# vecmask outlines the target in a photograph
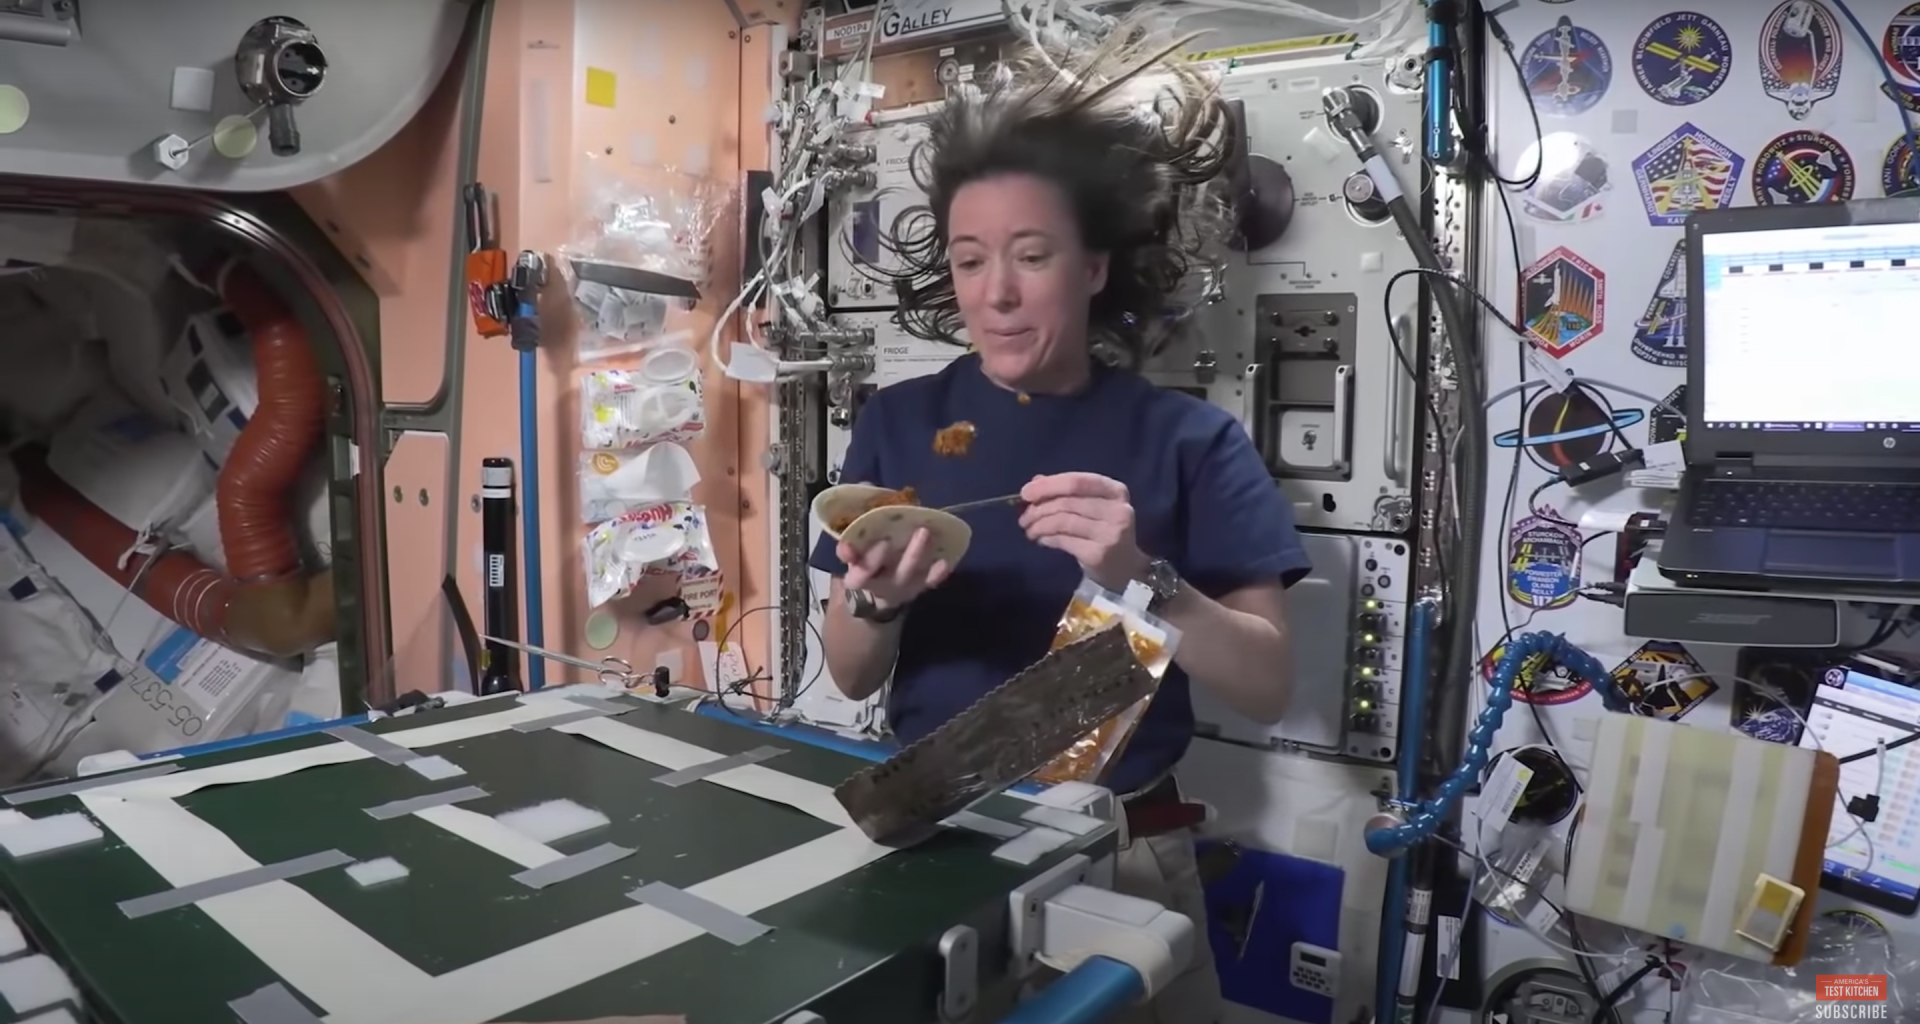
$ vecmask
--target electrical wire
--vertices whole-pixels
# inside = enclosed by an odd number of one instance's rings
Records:
[[[1786,695],[1775,687],[1738,676],[1729,676],[1723,673],[1697,672],[1665,679],[1669,683],[1680,683],[1697,679],[1715,681],[1723,679],[1747,688],[1751,692],[1768,700],[1788,713],[1801,728],[1801,735],[1812,742],[1816,750],[1827,753],[1817,733],[1813,731],[1806,717]],[[1840,806],[1854,822],[1854,829],[1838,839],[1830,840],[1824,848],[1829,849],[1844,845],[1858,835],[1863,839],[1867,848],[1866,864],[1861,870],[1869,872],[1878,857],[1871,834],[1865,827],[1869,823],[1852,810],[1852,799],[1836,786]],[[1867,755],[1879,754],[1878,775],[1873,795],[1877,797],[1884,788],[1885,752],[1892,745],[1883,742]]]
[[[1589,1020],[1591,1024],[1598,1024],[1602,1017],[1614,1015],[1627,994],[1631,992],[1650,974],[1658,971],[1665,977],[1671,977],[1671,972],[1661,959],[1649,955],[1646,963],[1600,997]]]
[[[739,711],[727,703],[726,697],[743,696],[756,703],[767,702],[774,704],[774,709],[766,714],[770,717],[788,710],[818,682],[825,672],[824,637],[810,615],[804,619],[804,624],[822,653],[822,657],[815,662],[812,673],[794,694],[777,697],[762,697],[751,688],[757,683],[772,681],[772,675],[764,668],[747,668],[746,677],[714,692],[714,698],[724,710],[737,715]],[[737,615],[720,637],[717,644],[718,651],[727,650],[746,619],[756,614],[767,613],[783,614],[784,609],[777,605],[761,605],[746,610]],[[798,669],[804,672],[807,666],[803,663]]]
[[[1452,838],[1437,834],[1434,839],[1467,857],[1480,869],[1488,871],[1516,884],[1556,915],[1556,922],[1571,931],[1571,914],[1560,902],[1549,897],[1542,886],[1534,880],[1520,877],[1508,869],[1494,863],[1477,849],[1470,849]],[[1601,961],[1618,962],[1639,955],[1639,949],[1608,952],[1574,947],[1553,937],[1521,915],[1516,915],[1514,923],[1533,937],[1555,951],[1576,961]]]

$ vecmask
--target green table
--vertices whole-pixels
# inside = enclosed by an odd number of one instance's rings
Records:
[[[198,790],[177,802],[264,865],[334,849],[359,860],[393,855],[412,871],[403,881],[363,890],[336,867],[291,882],[427,975],[442,974],[636,904],[626,894],[651,881],[682,889],[770,858],[764,869],[778,872],[781,853],[837,830],[809,814],[705,781],[672,787],[652,781],[667,770],[578,735],[508,730],[420,750],[458,763],[468,774],[439,783],[375,758],[302,770],[278,778]],[[495,1020],[576,1021],[617,1014],[685,1015],[689,1024],[775,1024],[810,1009],[831,1024],[903,1024],[932,1019],[942,971],[935,945],[949,928],[964,923],[978,930],[983,990],[1006,971],[1006,908],[1009,891],[1077,852],[1097,858],[1113,851],[1114,831],[1106,827],[1026,867],[991,858],[999,838],[954,829],[751,915],[774,930],[739,947],[706,934]],[[281,979],[197,905],[128,920],[119,902],[172,888],[144,859],[109,831],[105,842],[19,861],[0,857],[0,892],[35,943],[66,967],[97,1019],[112,1024],[223,1024],[234,1019],[227,1003]],[[490,795],[459,806],[487,815],[561,797],[607,814],[611,826],[552,844],[564,854],[611,842],[639,851],[621,862],[535,892],[510,879],[520,867],[416,817],[374,820],[364,808],[463,785],[479,786]],[[787,749],[763,767],[831,787],[863,765],[851,756],[677,710],[635,702],[633,709],[612,719],[725,755],[776,745]],[[321,734],[186,758],[183,771],[342,741]],[[498,711],[512,700],[481,702],[374,724],[369,731],[390,733]],[[22,805],[32,817],[85,809],[77,795]],[[1014,822],[1026,803],[1002,796],[975,809]]]

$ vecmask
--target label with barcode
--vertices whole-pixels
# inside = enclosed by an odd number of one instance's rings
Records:
[[[1459,979],[1459,956],[1462,939],[1463,924],[1460,918],[1441,914],[1437,920],[1436,968],[1439,977],[1450,981]]]

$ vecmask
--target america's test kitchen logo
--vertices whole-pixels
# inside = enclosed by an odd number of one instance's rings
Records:
[[[1853,1020],[1889,1019],[1890,1015],[1887,997],[1887,975],[1817,975],[1816,980],[1816,1017],[1820,1019]]]

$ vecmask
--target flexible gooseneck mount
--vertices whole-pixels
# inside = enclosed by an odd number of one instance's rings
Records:
[[[1558,634],[1537,631],[1508,641],[1493,673],[1486,702],[1466,740],[1462,761],[1429,798],[1401,803],[1370,820],[1364,836],[1367,849],[1378,856],[1395,856],[1436,833],[1469,787],[1476,783],[1490,760],[1492,742],[1513,699],[1514,688],[1522,671],[1540,672],[1557,665],[1570,675],[1593,686],[1610,712],[1627,710],[1626,698],[1599,661]]]

